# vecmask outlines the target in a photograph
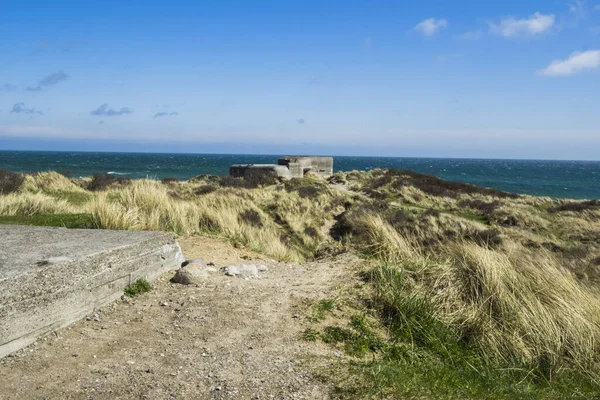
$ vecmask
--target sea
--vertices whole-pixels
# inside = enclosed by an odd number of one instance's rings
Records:
[[[600,161],[509,160],[495,159],[468,159],[335,156],[334,161],[334,171],[369,170],[377,168],[393,168],[411,170],[437,176],[443,179],[468,183],[517,193],[557,198],[600,199]],[[72,177],[90,176],[96,172],[138,178],[161,179],[167,177],[174,177],[183,180],[202,174],[227,175],[231,164],[249,164],[276,163],[279,155],[196,154],[119,153],[97,152],[0,151],[0,169],[23,172],[50,171],[69,171]]]

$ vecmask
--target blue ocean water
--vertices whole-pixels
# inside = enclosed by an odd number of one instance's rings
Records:
[[[377,168],[390,168],[407,169],[434,175],[447,180],[457,181],[519,193],[559,198],[600,199],[600,161],[495,160],[483,159],[394,158],[384,157],[356,157],[340,156],[335,158],[335,171],[366,170]],[[174,177],[183,180],[202,174],[226,175],[231,164],[240,163],[277,163],[278,155],[177,154],[131,153],[51,152],[0,151],[0,169],[25,172],[56,170],[69,170],[74,177],[91,175],[95,172],[116,174],[137,178],[155,178]]]

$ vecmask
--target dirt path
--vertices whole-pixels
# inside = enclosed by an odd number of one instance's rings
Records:
[[[217,267],[245,262],[266,264],[269,269],[258,279],[247,280],[224,276],[216,271],[201,287],[170,284],[171,273],[164,274],[156,283],[153,291],[133,300],[120,301],[99,311],[99,321],[81,321],[46,338],[10,357],[0,360],[0,399],[214,399],[230,398],[319,399],[328,398],[332,388],[316,376],[314,371],[339,362],[330,348],[322,344],[304,342],[299,337],[309,324],[304,315],[314,301],[332,294],[345,281],[355,259],[350,256],[340,256],[334,260],[297,265],[277,262],[241,249],[236,249],[224,241],[199,237],[180,240],[186,258],[200,257],[216,263]]]

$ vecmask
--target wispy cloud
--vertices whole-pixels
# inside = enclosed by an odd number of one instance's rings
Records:
[[[155,119],[160,117],[171,116],[177,116],[179,115],[178,112],[157,112],[159,113],[155,113],[153,117]]]
[[[33,87],[28,87],[27,90],[30,91],[39,91],[46,87],[55,85],[64,81],[69,77],[63,71],[58,71],[60,72],[53,73],[45,77],[40,80],[37,86]]]
[[[566,60],[553,60],[550,65],[537,73],[540,75],[545,76],[571,76],[584,70],[593,69],[600,67],[600,50],[588,50],[590,51],[572,53]]]
[[[101,116],[118,116],[123,115],[130,114],[134,111],[128,107],[123,107],[117,110],[110,108],[107,103],[100,105],[97,109],[90,111],[90,115]]]
[[[553,27],[555,22],[555,14],[545,15],[537,12],[528,18],[522,19],[517,19],[512,17],[501,20],[499,24],[493,23],[489,23],[490,31],[495,34],[505,37],[514,37],[520,35],[531,35],[531,36],[543,33],[547,31]]]
[[[15,103],[12,108],[11,113],[19,113],[32,115],[36,114],[38,115],[42,115],[44,114],[40,111],[34,108],[27,108],[25,104],[21,102],[22,103]]]
[[[572,0],[569,4],[569,11],[578,19],[585,19],[587,15],[587,12],[586,7],[584,1],[580,0]]]
[[[599,4],[593,7],[595,8],[592,8],[596,11],[600,11],[600,4]]]
[[[483,32],[479,31],[472,31],[470,32],[466,32],[459,35],[458,34],[458,38],[466,40],[475,40],[479,39],[483,36]]]
[[[0,85],[0,91],[8,91],[6,92],[15,91],[18,87],[18,86],[13,84],[7,83]]]
[[[430,18],[422,21],[414,27],[414,31],[415,30],[426,36],[433,36],[440,30],[447,27],[448,23],[446,19],[440,19]]]

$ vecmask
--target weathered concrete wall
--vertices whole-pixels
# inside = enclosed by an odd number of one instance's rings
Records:
[[[320,177],[325,178],[333,174],[333,157],[305,156],[287,156],[279,159],[277,165],[273,164],[248,164],[234,165],[230,167],[230,177],[246,178],[253,174],[270,174],[288,179],[293,178],[302,178],[308,171]]]
[[[294,166],[299,165],[303,174],[298,177],[301,177],[308,172],[310,172],[321,177],[327,177],[333,174],[333,157],[311,156],[287,156],[279,159],[278,162],[279,165],[288,165],[290,169]]]
[[[38,337],[65,326],[85,316],[95,309],[120,297],[125,287],[139,278],[152,279],[165,271],[178,268],[183,260],[181,250],[173,234],[158,232],[89,230],[38,227],[0,226],[0,358],[33,342]]]

